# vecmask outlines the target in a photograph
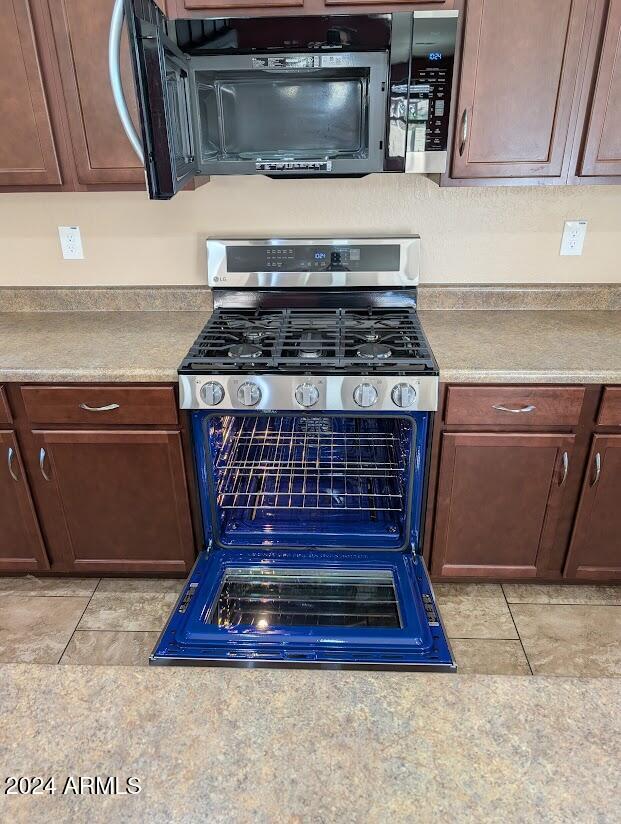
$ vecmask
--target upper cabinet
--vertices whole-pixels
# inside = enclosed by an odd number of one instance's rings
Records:
[[[0,186],[30,186],[43,187],[62,184],[61,174],[50,113],[50,104],[33,16],[32,3],[27,0],[4,0],[0,5]]]
[[[600,0],[591,39],[586,78],[582,92],[580,127],[584,126],[576,141],[575,164],[575,182],[607,182],[609,177],[619,176],[616,182],[621,182],[621,0],[612,0],[608,3]]]
[[[111,16],[114,0],[48,0],[53,27],[54,40],[61,71],[62,88],[76,168],[78,182],[83,185],[127,184],[144,185],[144,171],[124,132],[116,109],[108,76],[108,41]],[[135,93],[127,43],[125,39],[121,54],[121,65],[125,94],[135,125],[139,128]]]
[[[561,178],[568,162],[567,154],[572,108],[584,38],[590,20],[588,0],[467,0],[458,101],[455,110],[456,130],[453,149],[451,177],[459,179],[502,178]]]

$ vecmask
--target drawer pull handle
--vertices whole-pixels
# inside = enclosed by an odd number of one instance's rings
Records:
[[[51,479],[46,472],[45,469],[46,450],[41,447],[39,455],[39,462],[40,470],[43,476],[46,481],[50,481]]]
[[[529,413],[535,411],[536,408],[537,407],[531,404],[518,408],[512,408],[506,407],[500,404],[495,404],[492,408],[498,411],[513,413]]]
[[[7,459],[8,469],[10,474],[14,481],[18,482],[19,478],[14,471],[13,464],[15,456],[15,452],[13,448],[9,446],[8,451]]]
[[[597,452],[594,459],[594,466],[595,472],[594,477],[591,483],[591,487],[594,487],[598,482],[600,478],[601,472],[601,456],[599,452]]]
[[[559,483],[559,487],[562,487],[565,483],[568,473],[569,465],[569,461],[568,452],[564,450],[562,460],[562,472],[561,479]]]
[[[79,405],[82,410],[93,412],[103,412],[112,411],[119,408],[121,407],[118,403],[114,403],[106,405],[99,407],[92,407],[85,403],[80,403]]]

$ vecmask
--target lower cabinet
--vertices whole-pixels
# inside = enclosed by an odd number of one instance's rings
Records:
[[[595,435],[585,476],[572,538],[564,571],[564,577],[595,580],[621,580],[621,434],[609,435]]]
[[[0,467],[0,572],[34,571],[48,569],[50,565],[43,542],[14,431],[0,431],[0,448],[2,455]]]
[[[39,466],[33,483],[39,510],[55,570],[82,573],[162,573],[179,574],[189,570],[194,560],[194,541],[184,466],[181,436],[177,431],[101,431],[35,430],[32,435]]]
[[[563,434],[497,433],[443,433],[442,440],[432,557],[433,576],[485,578],[525,578],[539,576],[553,547],[575,436]]]

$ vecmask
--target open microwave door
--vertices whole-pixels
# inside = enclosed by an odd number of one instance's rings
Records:
[[[188,62],[185,56],[167,35],[167,19],[153,0],[125,0],[125,6],[130,46],[140,113],[148,186],[151,199],[167,200],[184,188],[197,173],[195,142]]]
[[[235,550],[217,549],[201,553],[151,657],[151,664],[193,665],[288,666],[339,668],[417,669],[429,671],[455,671],[455,665],[435,601],[423,559],[410,550],[406,551],[309,550]]]

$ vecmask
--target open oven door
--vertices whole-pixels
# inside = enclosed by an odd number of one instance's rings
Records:
[[[414,551],[310,550],[212,550],[201,553],[151,657],[151,664],[193,665],[290,666],[340,668],[419,669],[429,671],[452,671],[456,669],[423,560]]]
[[[148,188],[151,199],[168,200],[188,184],[197,173],[194,129],[188,60],[167,35],[168,20],[153,0],[124,0],[130,46],[140,113]]]

